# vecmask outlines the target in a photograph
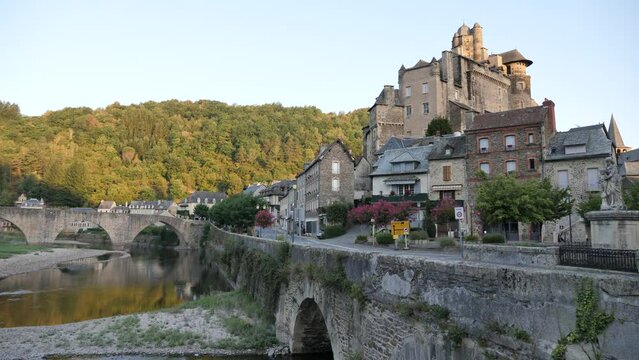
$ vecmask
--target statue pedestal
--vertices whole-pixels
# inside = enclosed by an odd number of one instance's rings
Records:
[[[629,210],[607,210],[603,211],[595,211],[586,213],[586,218],[590,221],[591,227],[591,242],[593,247],[600,248],[639,250],[639,211]]]

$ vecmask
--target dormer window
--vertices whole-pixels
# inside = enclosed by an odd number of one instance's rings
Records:
[[[586,146],[585,144],[581,144],[579,145],[575,145],[565,146],[565,154],[567,155],[572,154],[585,153],[586,151]]]
[[[451,155],[452,153],[452,149],[449,147],[448,146],[445,150],[445,155]]]

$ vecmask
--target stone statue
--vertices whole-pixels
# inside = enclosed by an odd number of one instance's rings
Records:
[[[600,210],[621,210],[625,209],[622,196],[621,187],[621,178],[617,170],[617,166],[611,156],[605,159],[605,169],[600,171],[601,176],[600,181],[602,185],[602,190],[601,194],[602,200]]]

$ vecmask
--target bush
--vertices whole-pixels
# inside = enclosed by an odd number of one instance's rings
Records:
[[[357,244],[360,244],[367,243],[368,239],[366,235],[358,235],[355,240],[356,245]]]
[[[426,218],[423,223],[423,227],[426,232],[427,232],[428,237],[432,238],[436,236],[436,228],[435,224],[430,218]]]
[[[382,245],[386,245],[394,243],[393,235],[388,232],[381,232],[383,233],[378,233],[376,236],[376,240],[378,244]]]
[[[428,239],[429,237],[427,231],[421,230],[415,230],[417,231],[412,231],[409,235],[409,239],[413,240],[417,240]]]
[[[505,239],[503,235],[501,234],[488,234],[483,237],[482,242],[482,243],[489,244],[500,243],[504,243]]]
[[[340,224],[337,224],[333,225],[329,225],[324,229],[322,238],[325,239],[332,238],[345,234],[346,232],[345,227]]]
[[[441,247],[444,248],[448,247],[452,247],[456,246],[456,243],[454,239],[447,237],[443,237],[438,239],[439,242]]]
[[[478,242],[479,240],[479,236],[477,235],[471,234],[464,238],[465,241],[470,242]]]

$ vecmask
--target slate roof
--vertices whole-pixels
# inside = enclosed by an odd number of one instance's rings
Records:
[[[526,63],[526,66],[530,66],[533,62],[530,60],[524,57],[517,49],[514,49],[500,54],[502,58],[502,62],[503,64],[507,64],[515,62],[522,62]]]
[[[295,184],[295,180],[284,180],[275,183],[263,190],[260,195],[263,196],[268,196],[272,195],[285,196],[289,191],[293,184]]]
[[[620,148],[624,148],[626,147],[624,143],[620,132],[613,115],[611,115],[610,123],[609,126],[608,131],[610,135],[610,137],[616,147]]]
[[[254,195],[258,194],[266,188],[266,186],[262,184],[252,184],[248,186],[243,190],[244,195],[245,194]]]
[[[99,205],[98,208],[99,209],[103,209],[108,210],[116,206],[116,204],[114,201],[106,200],[102,200]]]
[[[349,154],[350,158],[353,163],[353,166],[355,160],[352,155],[351,152],[345,144],[339,139],[338,139],[332,143],[324,148],[313,161],[306,166],[306,163],[303,171],[299,173],[296,177],[298,177],[302,175],[316,163],[324,158],[325,155],[329,152],[332,147],[337,145],[341,146],[344,151],[348,154]]]
[[[619,159],[619,163],[630,162],[634,162],[639,161],[639,149],[635,149],[620,154]]]
[[[428,156],[433,147],[432,144],[428,146],[416,146],[405,148],[393,149],[385,151],[382,157],[378,159],[375,165],[375,170],[370,173],[370,176],[391,175],[393,174],[398,175],[428,172]],[[419,161],[415,169],[406,171],[396,172],[392,171],[393,160],[400,158],[400,157],[408,159],[412,158]]]
[[[548,147],[551,151],[546,157],[545,161],[554,161],[594,157],[604,157],[612,155],[612,141],[608,138],[608,134],[603,124],[599,124],[583,127],[573,128],[565,132],[558,132],[550,139]],[[565,151],[566,146],[574,146],[577,145],[585,145],[586,153],[566,154]]]
[[[379,155],[383,153],[388,150],[406,148],[413,146],[421,142],[426,138],[403,138],[391,137],[384,146],[383,146],[375,153]]]
[[[466,135],[461,135],[459,136],[445,136],[441,137],[438,141],[433,144],[433,148],[429,156],[429,160],[451,159],[454,158],[464,158],[466,154]],[[446,155],[446,149],[448,148],[452,149],[450,155]]]
[[[475,116],[471,128],[467,131],[477,131],[491,129],[525,125],[539,125],[545,121],[547,110],[544,106],[538,106],[536,107],[532,107],[507,111],[501,112],[480,114]]]
[[[168,210],[169,208],[174,202],[169,200],[159,200],[155,201],[132,201],[129,205],[129,209],[145,209],[164,210]]]
[[[376,99],[373,106],[378,105],[388,105],[403,106],[401,102],[401,98],[399,93],[399,89],[393,89],[388,87],[384,87]],[[391,100],[391,89],[392,89],[392,95],[393,95]],[[393,100],[393,105],[390,101]]]
[[[201,191],[195,191],[188,196],[182,203],[198,203],[198,198],[200,199],[200,203],[213,203],[214,198],[217,201],[227,199],[227,194],[219,192]]]

